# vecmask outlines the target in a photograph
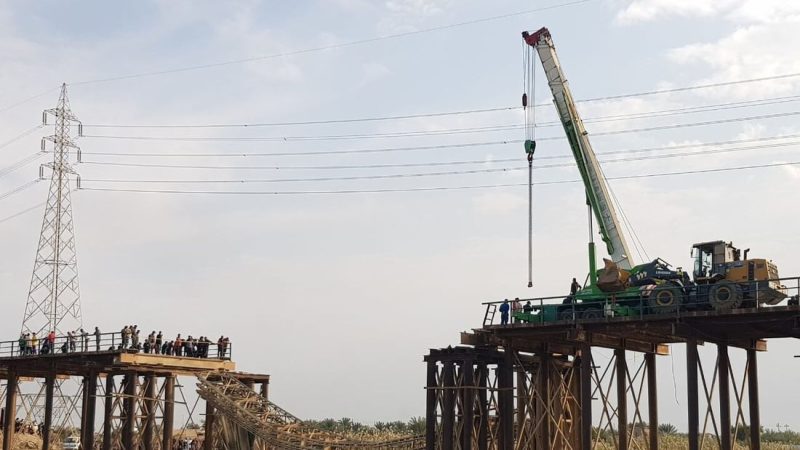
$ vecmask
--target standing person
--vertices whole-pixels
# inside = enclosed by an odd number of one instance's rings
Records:
[[[133,348],[134,347],[139,348],[140,338],[140,331],[136,325],[134,325],[132,329],[131,340]]]
[[[50,331],[46,338],[47,343],[48,341],[48,346],[52,353],[55,353],[55,346],[56,336],[55,331]]]
[[[73,332],[69,331],[67,335],[68,349],[69,352],[75,352],[76,348],[75,335]]]
[[[163,339],[163,335],[161,331],[160,330],[156,336],[155,347],[156,351],[155,352],[156,354],[165,353],[162,351]]]
[[[228,356],[228,349],[230,341],[228,337],[226,335],[223,340],[223,359]]]
[[[580,284],[577,282],[576,278],[573,278],[572,281],[570,288],[570,295],[574,297],[581,288]]]
[[[174,341],[173,350],[174,348],[174,355],[177,356],[182,356],[182,350],[183,342],[180,334],[179,333]]]
[[[39,343],[39,340],[35,333],[32,333],[31,340],[31,353],[35,355],[37,354],[38,347]]]
[[[131,330],[128,325],[125,325],[123,329],[121,330],[122,346],[123,349],[127,348],[131,334]]]
[[[514,323],[516,323],[520,320],[514,316],[517,313],[522,312],[523,309],[519,298],[518,297],[514,299],[514,300],[511,307],[511,313],[513,320]]]
[[[222,359],[224,356],[224,345],[223,341],[224,337],[221,335],[218,340],[217,343],[217,354],[218,358]]]
[[[505,299],[503,303],[500,305],[499,310],[501,314],[501,325],[508,325],[509,313],[510,308],[508,299]]]
[[[27,340],[24,333],[21,333],[18,341],[19,353],[20,355],[24,355],[28,352],[26,352],[27,346]]]
[[[145,353],[155,353],[156,349],[156,342],[155,331],[153,330],[148,336],[148,341],[150,352],[146,351]]]
[[[96,351],[99,352],[100,350],[101,333],[99,329],[100,328],[96,326],[94,330],[94,334],[96,343]]]
[[[88,351],[89,343],[89,334],[82,328],[81,327],[80,332],[80,333],[82,341],[82,352],[86,352]]]

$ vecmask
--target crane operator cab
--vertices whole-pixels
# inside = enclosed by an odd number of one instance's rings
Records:
[[[786,297],[786,288],[780,284],[777,266],[773,262],[763,259],[748,259],[749,249],[741,250],[733,246],[732,242],[716,241],[693,244],[692,257],[694,261],[694,280],[698,287],[698,293],[707,294],[709,303],[713,309],[721,310],[737,308],[741,306],[752,307],[757,303],[777,304]]]

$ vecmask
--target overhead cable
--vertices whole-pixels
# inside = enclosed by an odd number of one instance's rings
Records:
[[[503,158],[501,159],[490,159],[451,161],[434,161],[414,163],[394,163],[380,164],[346,165],[299,166],[293,165],[255,166],[185,165],[134,163],[125,163],[90,161],[84,161],[80,164],[116,167],[150,168],[209,170],[273,170],[278,171],[301,170],[342,170],[388,168],[428,167],[503,163],[518,162],[520,158]],[[605,164],[612,163],[658,159],[693,156],[703,156],[713,154],[740,152],[744,151],[796,146],[800,145],[800,140],[785,142],[729,148],[714,149],[691,152],[682,152],[600,160]],[[559,167],[572,167],[575,163],[560,163],[562,164],[535,165],[534,170]],[[534,161],[572,158],[572,155],[555,155],[535,158]],[[599,153],[597,155],[618,154],[627,152],[615,151],[613,152]],[[662,147],[665,151],[686,146]],[[641,153],[639,149],[632,149],[626,153]],[[695,144],[688,147],[702,147],[706,144]],[[651,148],[644,151],[652,151]]]
[[[480,127],[470,127],[439,130],[415,130],[385,133],[292,136],[220,137],[142,136],[120,135],[83,135],[84,138],[123,140],[158,141],[213,142],[276,142],[299,141],[371,139],[434,136],[492,132],[522,129],[526,125],[512,124]],[[591,133],[592,136],[599,136],[641,132],[657,131],[661,130],[712,125],[745,121],[772,119],[800,115],[800,111],[785,112],[694,122],[665,125]],[[547,140],[557,140],[566,139],[562,136],[539,137],[536,141]]]
[[[13,195],[23,191],[31,187],[40,181],[40,179],[35,179],[4,193],[0,194],[0,200],[5,199]]]
[[[84,124],[84,129],[97,128],[137,128],[170,129],[234,128],[249,128],[337,124],[382,121],[465,115],[516,110],[517,106],[487,108],[411,114],[403,115],[392,115],[336,119],[325,119],[302,121],[207,124]],[[683,113],[698,113],[757,106],[765,106],[792,102],[800,100],[800,95],[785,96],[729,102],[652,111],[584,118],[585,123],[668,116]],[[537,128],[560,125],[560,122],[551,121],[536,123]],[[552,103],[542,103],[535,107],[551,107]],[[642,93],[622,94],[618,98],[625,95],[638,96]]]
[[[82,151],[82,155],[126,157],[211,157],[215,158],[224,157],[267,157],[323,155],[396,152],[480,147],[500,145],[517,144],[524,142],[521,138],[514,140],[507,140],[446,144],[427,146],[393,147],[383,148],[331,150],[315,151],[281,152],[258,152],[242,153],[238,152],[218,153],[184,153],[180,152],[162,153],[106,152],[92,152]],[[619,150],[603,152],[598,152],[599,155],[606,155],[637,152],[642,152],[714,146],[795,138],[800,138],[800,134],[791,134],[744,139],[709,142],[692,143]],[[536,156],[535,160],[573,158],[571,155]],[[103,164],[97,162],[93,164]]]
[[[20,216],[27,213],[35,210],[40,208],[45,205],[45,202],[42,202],[18,212],[0,219],[0,224]]]
[[[19,140],[25,137],[30,135],[39,129],[43,127],[43,125],[39,125],[27,130],[16,136],[7,141],[0,143],[0,150]]]
[[[153,71],[89,80],[73,82],[68,84],[75,86],[102,83],[138,78],[200,70],[279,58],[361,45],[369,43],[455,28],[459,27],[488,22],[519,16],[587,3],[594,0],[576,0],[542,7],[487,17],[440,26],[426,28],[334,44],[292,51],[239,59]]]
[[[82,191],[142,193],[169,194],[235,195],[315,195],[338,194],[378,193],[401,192],[420,192],[477,189],[527,186],[527,183],[509,183],[505,184],[479,185],[445,186],[406,188],[335,190],[282,191],[186,191],[188,190],[104,188],[82,187]],[[618,180],[686,175],[745,170],[786,166],[800,165],[800,161],[724,168],[705,169],[686,171],[609,177],[608,180]],[[548,185],[570,183],[582,183],[582,180],[563,180],[536,182],[537,185]]]

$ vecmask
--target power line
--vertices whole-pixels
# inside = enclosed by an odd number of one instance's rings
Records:
[[[352,123],[423,118],[464,115],[494,112],[507,111],[519,108],[515,106],[488,108],[467,110],[397,115],[382,116],[339,119],[326,119],[307,121],[279,122],[248,123],[234,124],[203,124],[187,125],[169,124],[157,125],[135,124],[85,124],[83,128],[196,128],[245,128],[268,127],[333,124],[344,123]]]
[[[202,179],[185,180],[163,179],[86,179],[87,182],[127,183],[165,183],[174,184],[221,183],[225,184],[232,183],[236,184],[253,183],[309,182],[347,181],[362,180],[425,177],[446,176],[519,171],[526,169],[523,165],[519,167],[506,167],[486,169],[478,169],[435,172],[387,174],[328,177],[304,178],[243,179],[228,179],[224,180]],[[667,154],[629,157],[601,161],[605,164],[692,156],[703,156],[711,154],[750,150],[747,146],[739,148],[710,150],[695,152],[682,152]],[[573,167],[574,163],[561,163],[534,167],[535,170],[569,167]],[[797,142],[785,143],[785,145],[798,145]],[[763,148],[763,146],[755,146],[755,148]]]
[[[7,106],[0,108],[0,113],[10,110],[16,107],[36,99],[44,96],[61,88],[59,86],[47,90],[35,95],[31,96],[19,101]]]
[[[516,110],[518,106],[499,107],[399,115],[392,115],[338,119],[325,119],[305,121],[267,122],[219,124],[84,124],[84,129],[91,128],[137,128],[170,129],[234,128],[248,128],[294,126],[354,123],[436,117],[465,115]],[[697,113],[756,106],[764,106],[791,102],[800,100],[800,95],[787,96],[722,103],[644,112],[585,118],[584,123],[600,122],[638,118],[661,117],[683,113]],[[536,127],[560,126],[560,122],[539,122]],[[629,96],[640,96],[644,93],[635,93],[631,94],[622,94],[616,97]],[[551,103],[544,103],[535,106],[540,107],[552,107]],[[736,83],[750,82],[750,80],[741,80]]]
[[[322,46],[255,57],[245,58],[183,67],[111,77],[70,83],[74,86],[110,82],[123,80],[192,71],[273,59],[354,46],[386,40],[399,38],[426,33],[499,20],[517,16],[526,15],[539,12],[586,3],[594,0],[578,0],[547,6],[477,19],[446,25],[410,31]]]
[[[33,133],[39,129],[43,127],[43,125],[37,125],[37,126],[27,130],[7,141],[0,144],[0,150],[15,142]]]
[[[41,156],[45,154],[44,152],[37,152],[26,157],[10,165],[0,169],[0,178],[1,178],[36,160]]]
[[[177,180],[167,179],[155,180],[149,179],[145,180],[123,179],[85,179],[84,182],[123,183],[142,183],[187,184],[213,183],[228,184],[263,183],[298,182],[314,182],[343,181],[383,179],[428,177],[433,176],[445,176],[505,172],[522,170],[524,168],[516,167],[504,168],[482,169],[477,169],[456,171],[394,174],[368,175],[333,177],[301,178],[252,179],[220,180]]]
[[[431,150],[435,150],[453,148],[460,148],[481,147],[491,145],[501,145],[521,143],[524,140],[497,140],[491,141],[464,143],[417,146],[382,148],[333,150],[289,152],[254,153],[218,154],[184,153],[174,153],[170,154],[162,153],[141,153],[109,152],[90,152],[82,151],[82,155],[111,156],[132,156],[155,157],[180,157],[189,156],[193,157],[258,156],[306,156],[340,154],[352,154],[397,152]]]
[[[16,213],[6,217],[0,219],[0,224],[12,219],[20,216],[27,213],[35,210],[45,205],[45,202],[42,202]]]
[[[236,153],[143,153],[117,152],[89,152],[83,151],[81,155],[132,157],[263,157],[306,156],[340,154],[399,152],[479,147],[498,145],[519,144],[524,140],[503,140],[501,141],[493,141],[446,144],[427,146],[393,147],[383,148],[334,150],[324,151]],[[606,155],[680,149],[715,146],[796,138],[800,138],[800,134],[793,134],[789,135],[783,135],[744,139],[709,142],[638,148],[604,152],[598,152],[599,155]],[[535,160],[572,158],[572,155],[550,155],[536,157]],[[113,165],[118,163],[94,162],[84,162],[84,164]]]
[[[580,100],[584,102],[590,102],[611,100],[623,98],[636,97],[679,92],[701,89],[730,86],[744,83],[748,83],[800,77],[800,72],[791,73],[743,80],[738,80],[705,84],[656,90],[647,91],[634,94],[626,94],[598,97]]]
[[[361,139],[419,137],[502,131],[521,129],[526,125],[511,124],[480,127],[469,127],[430,131],[420,130],[386,133],[323,135],[293,136],[227,137],[182,137],[160,136],[102,135],[84,135],[85,138],[124,140],[159,141],[210,142],[275,142]],[[800,111],[784,112],[687,123],[665,125],[591,133],[592,136],[599,136],[641,132],[657,131],[669,129],[704,126],[745,121],[770,119],[800,115]],[[556,137],[539,137],[536,141],[566,139],[562,136]]]
[[[153,164],[141,163],[121,163],[97,161],[84,161],[80,164],[121,167],[156,168],[184,169],[235,170],[339,170],[360,169],[393,168],[421,167],[463,165],[495,163],[514,162],[519,160],[519,158],[506,158],[489,160],[485,159],[479,160],[443,161],[415,163],[388,163],[382,164],[348,165],[306,166],[224,166],[190,165]]]
[[[527,186],[527,183],[510,183],[506,184],[480,185],[446,186],[424,187],[413,188],[354,190],[326,190],[304,191],[197,191],[150,189],[129,189],[84,187],[80,190],[102,192],[152,193],[163,194],[193,194],[216,195],[292,195],[317,194],[321,195],[330,194],[386,193],[393,192],[418,192],[497,188]],[[620,180],[642,178],[662,177],[719,172],[735,171],[795,165],[800,165],[800,161],[792,162],[709,169],[704,169],[688,171],[609,177],[608,180]],[[581,183],[583,180],[557,180],[546,182],[536,182],[535,185],[546,185],[572,183]]]
[[[117,167],[152,168],[181,169],[208,170],[274,170],[278,171],[297,170],[340,170],[390,168],[428,167],[451,166],[481,164],[492,164],[514,162],[519,162],[520,158],[504,158],[500,159],[465,160],[457,161],[440,161],[412,163],[398,163],[351,165],[333,165],[299,166],[294,165],[254,166],[187,165],[136,163],[125,163],[85,161],[81,164]],[[729,148],[715,149],[691,152],[682,152],[612,159],[602,159],[603,164],[691,156],[703,156],[713,154],[738,152],[751,150],[787,147],[800,145],[799,140],[785,142]],[[597,155],[628,153],[635,153],[654,150],[650,149],[636,149],[601,153]],[[559,167],[572,167],[572,163],[534,166],[534,170]],[[534,161],[546,159],[560,159],[573,158],[572,154],[534,158]],[[707,143],[684,146],[664,147],[658,149],[665,150],[670,150],[682,147],[700,147],[715,143]],[[754,141],[752,139],[742,141]]]
[[[40,179],[35,179],[4,193],[0,195],[0,200],[5,199],[13,195],[23,191],[31,187],[40,181]]]

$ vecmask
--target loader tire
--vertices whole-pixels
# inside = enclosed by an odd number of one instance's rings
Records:
[[[712,286],[709,291],[709,303],[715,311],[728,311],[741,307],[743,300],[743,291],[741,286],[729,281],[720,281]]]
[[[684,294],[680,288],[671,284],[661,284],[652,290],[647,299],[648,306],[651,313],[656,314],[666,314],[673,313],[679,310],[684,301]]]
[[[581,319],[598,319],[603,317],[603,310],[600,308],[595,308],[591,307],[586,309],[581,312]]]

